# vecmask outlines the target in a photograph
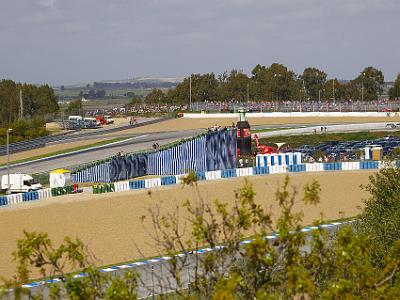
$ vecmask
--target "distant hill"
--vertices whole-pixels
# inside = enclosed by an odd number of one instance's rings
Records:
[[[120,80],[106,80],[98,81],[91,83],[82,83],[71,85],[62,86],[65,89],[87,89],[91,88],[96,89],[123,89],[140,88],[144,89],[159,88],[169,88],[174,87],[178,84],[183,81],[183,78],[165,77],[135,77],[135,78]],[[61,88],[60,86],[55,88]]]

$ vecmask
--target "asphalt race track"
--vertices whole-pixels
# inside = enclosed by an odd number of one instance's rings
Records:
[[[23,163],[16,165],[10,165],[10,172],[14,173],[19,172],[27,174],[33,174],[40,173],[59,168],[66,168],[90,162],[96,160],[106,158],[116,154],[118,152],[122,152],[126,153],[151,149],[154,142],[158,142],[161,146],[178,140],[184,138],[192,137],[204,131],[200,129],[198,130],[192,130],[168,132],[154,133],[135,135],[128,141],[125,142],[107,146],[99,147],[99,149],[92,149],[84,151],[79,151],[79,153],[67,153],[59,156],[46,158],[41,160]],[[7,174],[6,166],[0,167],[0,175]]]

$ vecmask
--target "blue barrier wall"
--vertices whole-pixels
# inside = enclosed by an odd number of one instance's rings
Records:
[[[190,171],[202,172],[218,170],[232,169],[236,167],[237,151],[237,130],[220,130],[222,131],[211,132],[206,135],[188,141],[184,141],[168,149],[158,151],[145,154],[134,154],[112,157],[110,160],[77,172],[72,175],[74,182],[114,182],[147,175],[176,175],[188,173]]]
[[[223,131],[213,132],[207,135],[206,144],[206,151],[207,171],[223,170],[228,169],[232,169],[236,167],[237,153],[237,130],[225,130]]]
[[[206,149],[206,137],[202,135],[202,137],[189,141],[184,142],[169,149],[163,150],[148,154],[147,170],[147,174],[160,175],[178,175],[187,173],[192,170],[199,171],[206,171],[207,166],[205,153]]]

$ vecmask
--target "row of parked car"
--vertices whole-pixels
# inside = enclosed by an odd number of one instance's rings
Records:
[[[318,146],[305,145],[293,150],[300,152],[305,156],[309,156],[313,157],[317,152],[322,152],[328,155],[339,158],[345,155],[349,159],[355,159],[357,149],[358,150],[362,150],[366,147],[371,146],[378,146],[382,147],[383,151],[383,155],[387,155],[391,153],[395,148],[400,148],[400,137],[393,137],[389,136],[384,138],[372,140],[358,141],[347,141],[343,142],[337,141],[331,141],[319,144]]]
[[[62,124],[63,128],[72,130],[83,129],[94,129],[98,128],[103,125],[107,125],[115,123],[114,122],[114,121],[110,115],[97,115],[94,117],[84,117],[76,115],[72,115],[68,117],[68,121],[66,121],[62,122]]]

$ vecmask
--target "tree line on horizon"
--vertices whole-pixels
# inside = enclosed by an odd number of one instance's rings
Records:
[[[239,70],[234,69],[217,76],[213,73],[195,74],[185,78],[176,88],[165,91],[155,88],[143,99],[138,96],[133,96],[131,104],[149,103],[164,104],[169,103],[184,104],[188,103],[190,96],[190,84],[192,89],[192,102],[199,102],[212,101],[216,102],[231,101],[245,102],[250,101],[284,101],[288,100],[307,101],[339,101],[343,100],[362,101],[376,100],[383,93],[384,75],[381,71],[371,66],[364,68],[357,77],[346,82],[333,78],[328,80],[326,72],[313,67],[305,68],[302,74],[297,74],[282,64],[274,63],[268,67],[259,64],[254,67],[250,76]],[[389,99],[400,99],[400,73],[396,78],[394,86],[389,91]]]

